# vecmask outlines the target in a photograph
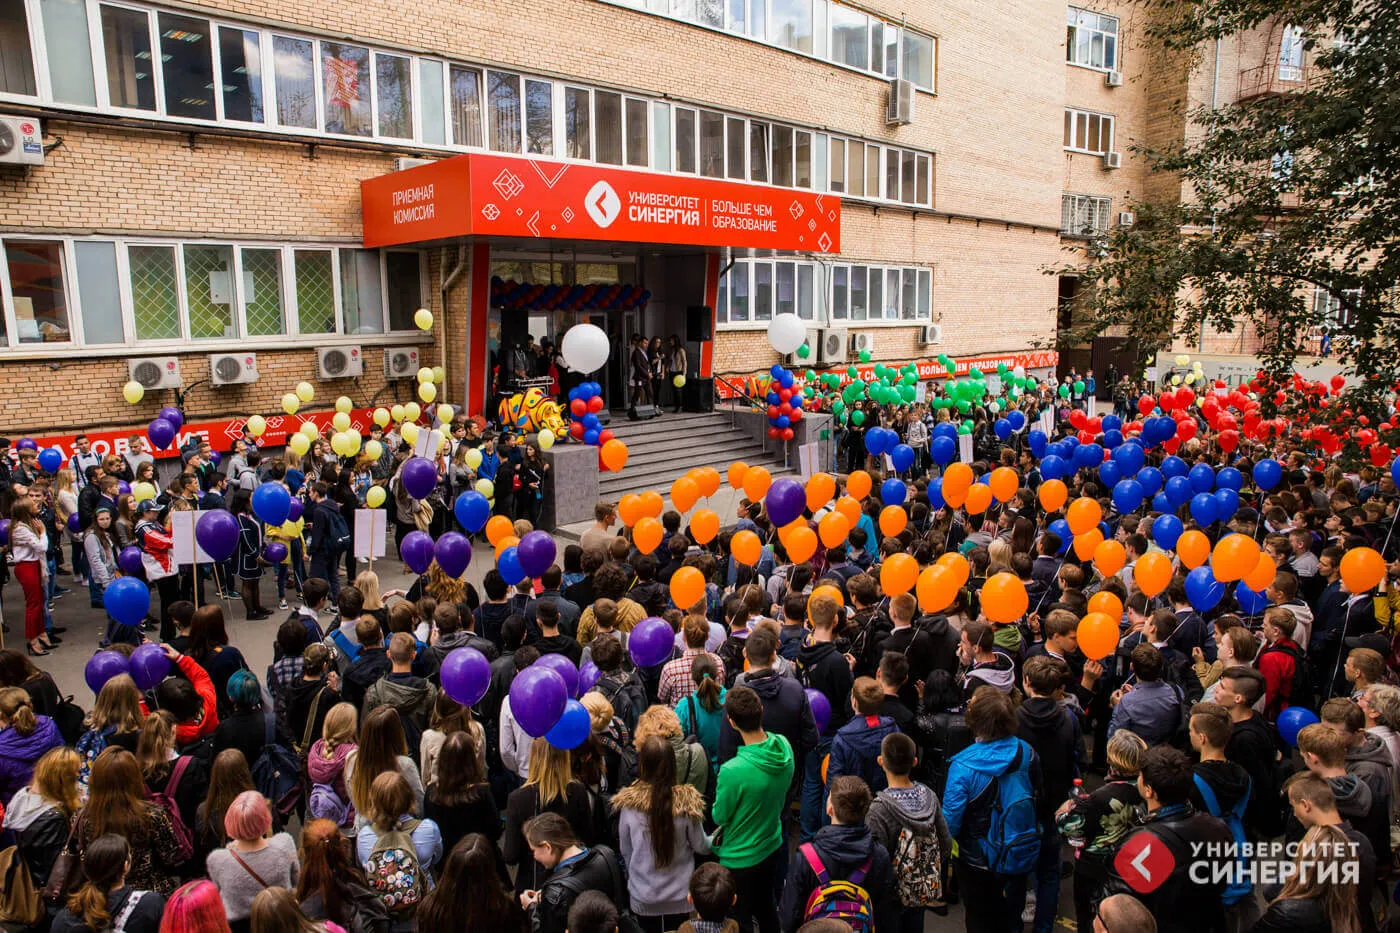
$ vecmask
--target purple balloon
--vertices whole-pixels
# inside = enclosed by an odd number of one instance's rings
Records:
[[[509,691],[510,710],[517,723],[525,733],[533,737],[543,736],[556,724],[562,715],[569,698],[567,685],[561,675],[551,668],[535,664],[516,674]]]
[[[637,667],[651,667],[662,663],[670,658],[674,648],[674,633],[666,620],[656,617],[649,617],[638,623],[628,635],[628,647],[634,663]]]
[[[9,540],[10,519],[0,519],[0,544],[8,544]]]
[[[516,546],[518,562],[527,577],[536,578],[542,576],[554,562],[557,552],[554,540],[548,532],[538,530],[527,533]]]
[[[436,487],[438,479],[437,467],[430,461],[420,457],[413,457],[403,465],[400,476],[404,489],[414,499],[421,500],[430,495]]]
[[[421,575],[427,572],[434,558],[434,544],[430,535],[425,532],[415,530],[405,535],[400,546],[400,555],[405,564],[414,572]]]
[[[36,451],[39,449],[37,442],[30,438],[26,437],[18,440],[14,445],[15,449],[17,450],[31,449]]]
[[[195,536],[198,544],[213,561],[226,561],[232,556],[236,548],[240,531],[238,520],[226,509],[208,511],[197,519],[195,527]]]
[[[126,480],[118,480],[118,491],[119,495],[129,494],[131,491],[131,486]]]
[[[536,663],[552,669],[563,678],[567,686],[570,697],[577,697],[579,693],[580,675],[578,669],[567,656],[557,653],[550,653],[540,657]]]
[[[279,542],[269,542],[264,546],[262,554],[264,560],[271,564],[281,564],[287,557],[289,552],[286,544]]]
[[[68,530],[74,534],[78,534],[81,530],[81,519],[78,513],[74,511],[69,517],[66,523]]]
[[[178,430],[174,424],[162,418],[157,418],[148,424],[148,438],[153,447],[158,450],[166,450],[174,440]]]
[[[139,646],[132,653],[130,659],[130,673],[138,689],[144,691],[154,689],[169,673],[170,661],[158,644],[145,643]]]
[[[765,502],[771,522],[777,527],[784,527],[801,516],[806,504],[806,493],[801,483],[789,477],[784,477],[772,482],[765,498]]]
[[[117,563],[120,570],[127,575],[136,576],[140,575],[143,566],[141,549],[134,545],[123,548],[118,554]]]
[[[472,550],[470,541],[464,534],[449,531],[443,534],[437,541],[434,547],[434,557],[444,573],[453,578],[459,578],[469,566]]]
[[[212,464],[217,467],[220,463],[222,458],[222,454],[215,450],[211,450],[209,459]]]
[[[164,406],[156,416],[173,424],[177,430],[183,426],[184,422],[183,412],[177,406]]]
[[[94,695],[98,694],[104,684],[114,676],[129,673],[128,659],[116,651],[106,650],[97,652],[90,658],[85,667],[85,681]]]
[[[440,676],[443,689],[453,700],[465,706],[475,705],[484,697],[489,687],[491,677],[490,662],[482,652],[472,647],[459,647],[448,653],[441,665]]]
[[[805,692],[811,707],[816,726],[819,732],[825,731],[830,722],[832,711],[829,699],[821,692],[812,688],[807,688]]]
[[[301,518],[304,512],[304,507],[301,501],[293,496],[286,520],[295,522]]]
[[[584,661],[579,670],[579,696],[591,691],[601,677],[601,672],[591,658]]]

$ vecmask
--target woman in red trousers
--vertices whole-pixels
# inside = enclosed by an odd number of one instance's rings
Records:
[[[18,499],[12,509],[9,537],[11,558],[16,577],[22,587],[25,599],[25,636],[28,642],[28,653],[32,656],[45,656],[54,645],[48,641],[44,626],[44,582],[48,541],[44,526],[38,518],[34,504],[27,498]]]

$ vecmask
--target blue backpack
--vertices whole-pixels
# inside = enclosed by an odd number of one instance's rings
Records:
[[[985,808],[988,814],[986,831],[980,841],[991,872],[1002,875],[1020,875],[1031,871],[1037,862],[1041,846],[1041,829],[1036,816],[1035,795],[1028,772],[1022,768],[1027,753],[1034,754],[1026,743],[1018,739],[1016,752],[1007,768],[993,779],[969,806],[981,812]]]
[[[1248,786],[1245,792],[1230,810],[1222,812],[1218,799],[1212,788],[1200,775],[1196,774],[1193,780],[1209,813],[1223,821],[1230,831],[1238,852],[1243,852],[1247,840],[1242,820],[1252,791],[1252,786]],[[1246,859],[1238,855],[1237,860],[1241,870],[1235,873],[1235,880],[1227,885],[1222,895],[1222,903],[1227,906],[1236,904],[1252,893],[1252,883],[1246,879],[1248,872],[1244,870]]]

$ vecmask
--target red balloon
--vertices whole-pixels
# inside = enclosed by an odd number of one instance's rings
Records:
[[[615,435],[611,429],[605,429],[600,431],[598,439],[599,446],[605,444],[609,441],[614,439]]]
[[[1227,453],[1233,452],[1239,444],[1239,434],[1233,430],[1227,430],[1220,433],[1218,440],[1219,446]]]
[[[578,417],[582,417],[588,413],[587,402],[581,399],[574,399],[570,404],[570,410],[572,414]]]
[[[1084,429],[1087,419],[1085,412],[1081,409],[1073,409],[1070,414],[1069,421],[1073,427],[1080,430]]]
[[[774,419],[778,417],[780,413],[780,410],[778,406],[770,404],[767,409],[767,414],[770,419]]]
[[[770,426],[767,433],[770,439],[778,439],[780,436],[780,431],[778,428]]]
[[[780,388],[778,394],[781,402],[787,402],[791,399],[792,391],[790,388]]]
[[[791,422],[796,422],[802,419],[803,409],[797,408],[793,408],[789,416]]]
[[[604,400],[599,396],[593,396],[587,403],[587,411],[595,414],[602,411],[604,406]]]
[[[1178,438],[1174,437],[1163,442],[1163,448],[1170,454],[1175,454],[1181,445],[1181,441]]]
[[[582,423],[578,421],[573,421],[570,426],[569,432],[572,437],[578,440],[582,440],[585,432]]]
[[[1080,430],[1077,436],[1081,445],[1086,445],[1094,442],[1095,435],[1086,430]]]
[[[1184,419],[1177,424],[1176,438],[1183,442],[1188,441],[1196,435],[1198,429],[1197,424],[1194,420]]]
[[[1334,392],[1340,392],[1345,385],[1345,378],[1340,374],[1336,374],[1331,378],[1330,383]]]
[[[1141,414],[1145,416],[1150,415],[1156,406],[1156,401],[1149,396],[1142,396],[1138,403],[1138,408]]]
[[[1102,432],[1102,419],[1098,417],[1087,418],[1085,426],[1085,430],[1094,436]]]
[[[794,438],[795,434],[792,428],[786,428],[781,430],[782,439],[790,441]]]

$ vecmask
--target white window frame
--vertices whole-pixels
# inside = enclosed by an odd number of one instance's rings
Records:
[[[1097,156],[1101,156],[1114,151],[1113,146],[1116,130],[1116,118],[1110,114],[1076,108],[1066,108],[1065,113],[1071,115],[1072,120],[1071,129],[1071,139],[1064,147],[1065,151]],[[1074,145],[1078,135],[1078,124],[1081,117],[1085,120],[1084,138],[1087,144],[1088,130],[1088,118],[1097,117],[1102,121],[1108,121],[1108,140],[1105,148],[1098,150],[1092,150]],[[1100,137],[1101,143],[1104,136],[1101,122]]]
[[[1108,196],[1066,193],[1062,195],[1060,232],[1062,236],[1081,238],[1090,238],[1107,235],[1112,225],[1112,197]],[[1081,210],[1091,210],[1095,221],[1092,231],[1085,233],[1066,224],[1066,217],[1073,219],[1080,217]],[[1097,222],[1101,216],[1102,226]]]
[[[1067,23],[1067,30],[1073,30],[1075,34],[1072,40],[1067,34],[1066,64],[1102,73],[1118,70],[1122,44],[1121,39],[1121,19],[1116,16],[1099,12],[1091,9],[1070,5],[1068,9],[1070,18],[1076,21]],[[1106,48],[1109,41],[1108,37],[1112,37],[1113,53],[1111,62],[1105,55],[1105,65],[1096,65],[1091,61],[1081,61],[1074,58],[1077,45],[1078,34],[1081,30],[1089,33],[1091,46],[1093,36],[1100,36]],[[1081,16],[1092,16],[1098,19],[1097,25],[1091,26],[1077,22]],[[1114,25],[1114,32],[1103,29],[1103,20],[1111,20]]]
[[[1305,60],[1305,37],[1303,28],[1289,24],[1282,27],[1280,43],[1277,78],[1282,81],[1299,81],[1303,79]]]

